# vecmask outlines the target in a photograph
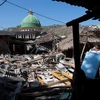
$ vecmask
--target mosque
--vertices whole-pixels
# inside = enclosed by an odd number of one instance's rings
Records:
[[[40,21],[35,17],[31,9],[30,11],[29,9],[28,14],[25,18],[22,19],[21,24],[19,30],[20,31],[11,31],[13,32],[5,31],[0,31],[0,54],[8,54],[6,53],[11,54],[25,54],[34,53],[34,52],[38,50],[36,49],[40,49],[41,52],[41,46],[43,51],[47,50],[45,51],[50,50],[54,50],[55,48],[55,40],[57,40],[54,36],[54,34],[52,32],[47,34],[46,32],[42,33],[42,29]],[[39,37],[41,38],[36,38]],[[42,34],[42,38],[41,36]],[[44,35],[44,39],[43,37]]]
[[[21,23],[20,32],[17,32],[16,34],[16,38],[27,39],[33,39],[38,35],[39,35],[40,32],[41,34],[41,30],[42,30],[40,21],[34,16],[32,11],[31,9],[28,13],[28,15],[23,19]]]
[[[2,48],[0,51],[0,53],[9,53],[13,54],[11,53],[15,52],[19,54],[25,53],[26,54],[27,52],[31,47],[30,43],[31,45],[34,39],[35,40],[37,36],[41,33],[41,29],[42,30],[40,21],[34,16],[32,10],[29,10],[28,15],[24,18],[22,19],[20,27],[20,31],[11,32],[5,31],[0,31],[0,48]]]

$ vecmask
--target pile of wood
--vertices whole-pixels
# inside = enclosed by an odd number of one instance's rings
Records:
[[[74,69],[74,64],[68,63],[69,62],[65,60],[67,59],[57,60],[56,59],[58,53],[53,53],[49,54],[33,55],[1,55],[0,58],[0,99],[2,96],[2,100],[29,100],[30,97],[30,100],[51,100],[59,98],[59,100],[64,100],[60,98],[70,98],[72,89],[71,86],[72,85],[68,83],[70,82],[70,83],[72,82],[72,78],[73,72],[71,69],[75,70]],[[66,94],[68,95],[64,96],[62,95]],[[61,70],[61,68],[64,69],[66,70]],[[64,72],[65,74],[61,73]],[[3,95],[2,93],[3,91]],[[62,66],[59,66],[60,65]],[[72,77],[69,77],[70,76]]]

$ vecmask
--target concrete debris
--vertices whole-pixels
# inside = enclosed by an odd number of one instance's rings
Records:
[[[70,97],[72,90],[71,86],[72,78],[74,70],[74,63],[69,63],[73,61],[73,59],[70,59],[68,62],[65,57],[62,53],[50,53],[52,54],[48,54],[32,55],[33,54],[25,55],[6,55],[1,54],[0,57],[0,98],[2,98],[2,100],[55,100],[56,98],[60,98],[58,99],[61,100],[62,97],[68,100],[70,99]],[[67,93],[68,96],[62,96]],[[61,54],[61,59],[60,57]]]

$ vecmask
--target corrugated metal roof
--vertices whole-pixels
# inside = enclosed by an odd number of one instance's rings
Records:
[[[97,7],[99,7],[100,9],[100,1],[98,0],[52,0],[54,1],[58,1],[65,2],[72,5],[76,6],[80,6],[85,8],[89,10],[91,10]]]
[[[90,18],[93,18],[93,20],[96,20],[97,19],[100,20],[100,13],[99,12],[100,12],[100,0],[53,0],[53,1],[61,1],[61,2],[66,2],[67,4],[74,5],[74,6],[84,7],[85,8],[88,10],[85,12],[88,13],[86,15],[81,17],[80,19],[77,20],[77,22],[79,21],[80,22],[90,19]],[[76,20],[75,20],[76,21]],[[69,26],[70,26],[70,25]]]

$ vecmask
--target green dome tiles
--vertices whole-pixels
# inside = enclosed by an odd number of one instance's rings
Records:
[[[30,27],[41,28],[41,26],[40,21],[31,13],[33,12],[29,12],[29,15],[24,18],[21,23],[21,28],[25,28],[26,26],[26,28]]]

